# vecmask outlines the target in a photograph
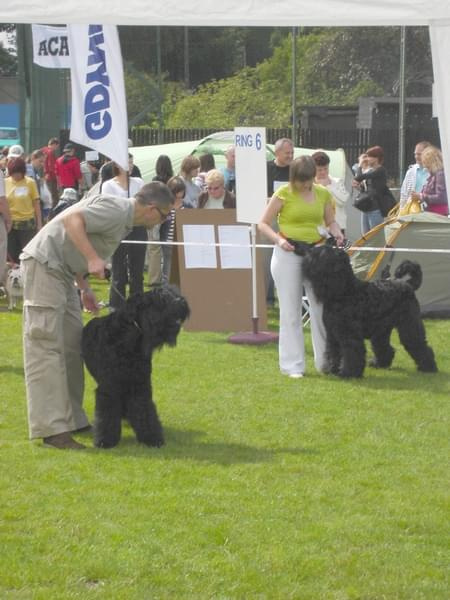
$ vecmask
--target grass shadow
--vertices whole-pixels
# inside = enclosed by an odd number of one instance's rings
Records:
[[[439,372],[435,374],[431,373],[420,373],[416,371],[411,372],[401,368],[388,369],[389,377],[374,377],[368,370],[362,379],[354,379],[346,380],[352,385],[357,385],[361,388],[366,389],[393,391],[418,391],[429,392],[431,387],[448,385],[449,379],[448,373]],[[346,381],[339,378],[339,381]]]
[[[309,455],[318,454],[317,450],[305,448],[278,448],[274,449],[257,447],[236,443],[205,440],[205,432],[193,430],[183,430],[172,428],[164,428],[166,444],[160,449],[151,449],[137,443],[133,433],[128,427],[124,427],[122,439],[119,446],[109,451],[113,457],[120,457],[127,455],[135,457],[157,459],[165,461],[170,460],[192,460],[198,462],[206,462],[226,466],[236,464],[257,464],[271,462],[280,454]]]
[[[10,365],[4,365],[0,366],[0,374],[4,373],[7,374],[21,375],[22,376],[24,375],[24,371],[23,367],[17,367]]]

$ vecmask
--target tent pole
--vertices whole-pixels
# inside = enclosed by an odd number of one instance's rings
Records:
[[[406,105],[406,27],[402,26],[400,29],[400,65],[399,88],[399,182],[401,186],[403,180],[405,167],[405,127]]]
[[[189,44],[189,29],[186,25],[184,28],[184,83],[187,90],[190,89],[190,67]]]
[[[162,81],[161,48],[161,30],[160,26],[156,26],[156,49],[157,71],[157,78],[159,99],[158,108],[158,144],[163,144],[163,96]]]
[[[292,137],[295,147],[297,144],[297,106],[296,108],[297,100],[297,95],[296,91],[297,85],[297,49],[296,45],[297,39],[297,27],[292,27],[292,89],[291,93],[292,111]]]

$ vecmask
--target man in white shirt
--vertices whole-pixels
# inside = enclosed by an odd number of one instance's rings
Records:
[[[428,141],[422,141],[417,144],[414,153],[416,163],[410,166],[406,174],[401,188],[400,199],[400,206],[403,207],[410,198],[412,193],[415,192],[420,193],[425,185],[430,174],[428,170],[422,165],[422,154],[425,149],[431,145]]]
[[[315,180],[316,184],[326,187],[332,195],[334,200],[336,220],[344,234],[347,224],[346,204],[350,197],[350,193],[346,188],[343,180],[330,176],[329,172],[330,158],[324,151],[318,151],[311,155],[316,164],[316,175]]]
[[[7,245],[8,233],[11,228],[12,223],[8,204],[5,195],[4,177],[2,172],[0,169],[0,285],[5,283],[6,266],[7,256]]]

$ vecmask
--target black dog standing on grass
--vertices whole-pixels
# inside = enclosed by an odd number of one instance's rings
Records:
[[[422,283],[422,272],[419,264],[409,261],[402,262],[397,268],[393,279],[373,282],[361,281],[354,275],[348,255],[345,251],[325,245],[306,250],[299,249],[305,256],[303,266],[305,275],[310,281],[317,299],[323,304],[323,319],[327,334],[327,346],[328,372],[344,377],[362,377],[366,361],[366,353],[364,339],[370,339],[375,357],[371,366],[379,368],[390,368],[395,352],[389,342],[393,328],[398,330],[400,341],[415,362],[419,371],[436,373],[437,369],[433,351],[427,343],[425,329],[421,318],[420,309],[415,293]]]
[[[103,317],[93,319],[84,327],[82,341],[82,352],[87,368],[97,383],[94,434],[94,442],[97,447],[108,448],[116,446],[120,442],[122,418],[127,418],[135,433],[137,440],[149,446],[159,447],[164,444],[163,430],[152,397],[151,376],[153,351],[165,345],[175,346],[182,324],[190,316],[187,301],[171,287],[159,287],[151,291],[130,297],[123,308]]]

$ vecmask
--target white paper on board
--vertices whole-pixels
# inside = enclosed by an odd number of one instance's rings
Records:
[[[274,181],[273,186],[274,193],[281,187],[287,184],[287,182],[279,181]]]
[[[234,247],[220,246],[220,260],[222,269],[252,269],[252,260],[250,244],[250,236],[248,226],[218,226],[219,243],[224,244],[234,244],[248,247]]]
[[[214,225],[183,225],[183,241],[186,243],[194,243],[209,244],[211,245],[188,246],[184,246],[185,269],[217,269],[216,247],[212,244],[215,244],[215,238]]]

